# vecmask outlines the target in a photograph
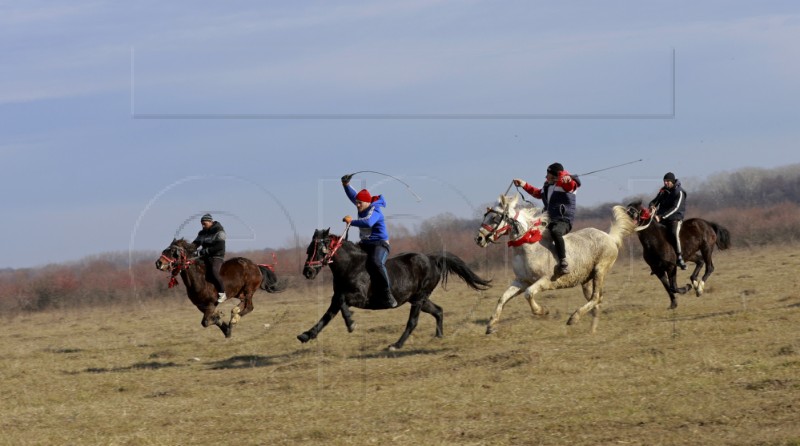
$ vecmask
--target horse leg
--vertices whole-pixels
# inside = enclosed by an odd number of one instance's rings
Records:
[[[545,307],[541,306],[535,301],[534,296],[537,293],[541,291],[545,288],[542,281],[545,280],[549,281],[549,279],[541,279],[531,286],[527,288],[524,295],[532,311],[533,315],[538,316],[544,316],[549,314],[549,310]]]
[[[435,337],[439,338],[443,338],[443,312],[442,308],[426,298],[424,302],[421,307],[421,311],[430,314],[435,318],[436,322],[436,330]]]
[[[253,296],[256,290],[252,290],[246,294],[245,297],[239,305],[240,311],[240,316],[242,317],[247,314],[253,311],[254,308],[253,303]]]
[[[571,315],[571,316],[567,323],[569,325],[577,323],[582,315],[589,311],[591,311],[592,316],[591,333],[595,333],[599,322],[599,315],[600,305],[602,301],[602,291],[598,297],[597,302],[592,306],[579,314],[580,309]],[[582,283],[582,290],[585,298],[588,302],[582,309],[590,304],[593,299],[593,290],[596,285],[593,280]]]
[[[592,281],[582,284],[584,296],[588,302],[573,313],[567,321],[567,325],[572,325],[578,322],[582,316],[591,310],[593,317],[591,332],[594,333],[598,324],[599,308],[602,298],[601,290],[604,284],[604,273],[598,272],[594,272]]]
[[[304,343],[316,338],[319,333],[341,309],[343,304],[344,299],[335,295],[334,294],[329,307],[318,322],[309,330],[297,336],[297,339]]]
[[[407,339],[416,327],[418,321],[418,317],[422,306],[417,302],[410,305],[411,306],[410,312],[406,327],[403,333],[397,342],[389,346],[388,349],[392,351],[402,348],[402,347]]]
[[[514,281],[513,282],[500,298],[498,302],[494,313],[487,324],[486,334],[493,334],[496,330],[496,325],[498,322],[504,306],[509,300],[523,292],[524,289],[521,283]]]
[[[355,330],[356,324],[352,317],[352,313],[349,307],[343,299],[340,310],[347,328],[348,332],[351,333]]]
[[[225,323],[222,319],[220,312],[216,310],[216,305],[205,308],[204,316],[201,322],[202,327],[207,327],[212,324],[218,326],[225,336],[227,338],[231,336],[231,331],[232,327],[227,323]]]
[[[698,291],[699,286],[698,277],[701,270],[705,263],[703,260],[695,260],[695,266],[693,271],[690,276],[690,280],[693,288]],[[696,294],[699,296],[702,292]]]
[[[712,250],[708,249],[703,251],[702,254],[706,265],[704,274],[702,278],[699,283],[695,286],[696,294],[698,297],[702,295],[704,291],[705,283],[708,278],[713,272],[715,270],[711,256]]]
[[[667,292],[669,296],[671,303],[669,309],[674,309],[678,306],[677,303],[676,297],[674,292],[674,288],[672,287],[668,278],[666,272],[662,272],[661,274],[657,276],[660,281]]]

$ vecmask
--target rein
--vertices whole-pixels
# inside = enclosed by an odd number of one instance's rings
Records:
[[[542,239],[542,234],[540,229],[541,223],[541,219],[537,219],[529,230],[518,239],[507,242],[507,245],[511,247],[516,247],[520,246],[524,244],[532,243],[536,243]]]
[[[274,272],[278,262],[277,263],[277,258],[276,253],[273,252],[272,255],[273,259],[273,263],[271,264],[257,264],[257,266],[264,267],[268,269],[273,272]]]

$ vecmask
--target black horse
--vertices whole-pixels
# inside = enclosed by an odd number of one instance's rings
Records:
[[[628,213],[637,223],[636,231],[643,248],[643,258],[650,267],[652,274],[658,277],[668,294],[671,302],[670,309],[677,308],[676,293],[684,294],[694,287],[697,297],[701,296],[704,290],[706,280],[714,271],[712,256],[714,245],[723,250],[730,247],[730,233],[726,228],[716,223],[698,218],[687,219],[683,223],[680,233],[680,239],[685,261],[695,263],[695,267],[690,276],[691,283],[683,287],[677,287],[677,255],[671,241],[673,235],[667,228],[655,221],[655,214],[651,214],[640,202],[633,202],[627,206]],[[699,272],[705,264],[705,272],[700,280],[698,279]]]
[[[338,312],[342,312],[349,331],[352,331],[353,323],[348,306],[366,309],[384,309],[381,302],[373,303],[369,276],[365,266],[367,254],[357,245],[332,234],[327,230],[316,230],[307,250],[307,258],[302,274],[308,279],[313,279],[325,265],[329,266],[333,276],[334,291],[329,308],[317,324],[297,337],[303,343],[315,338],[319,333]],[[391,280],[391,291],[400,306],[407,302],[411,304],[410,315],[404,332],[397,342],[389,346],[389,350],[401,348],[417,324],[420,311],[431,314],[436,320],[436,337],[443,337],[443,309],[428,299],[440,281],[446,283],[449,273],[455,273],[470,287],[476,290],[486,290],[491,281],[479,277],[459,257],[447,252],[440,255],[426,255],[418,253],[403,253],[389,259],[385,264]]]

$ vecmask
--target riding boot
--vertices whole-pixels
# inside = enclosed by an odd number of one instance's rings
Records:
[[[395,308],[399,305],[398,304],[396,300],[392,294],[390,290],[387,290],[385,299],[384,301],[388,309],[389,308]]]
[[[559,261],[558,269],[558,273],[562,275],[570,274],[569,273],[569,266],[567,261],[565,257]]]
[[[677,260],[676,265],[680,267],[682,270],[686,270],[687,268],[687,266],[683,259],[681,254],[679,252],[677,255]]]
[[[227,300],[227,296],[225,292],[221,292],[223,293],[218,293],[218,296],[217,303],[222,303],[226,301]]]

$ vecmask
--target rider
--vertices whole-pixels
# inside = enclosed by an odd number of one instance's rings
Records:
[[[397,306],[397,302],[391,292],[391,286],[385,263],[390,251],[389,238],[385,221],[381,209],[387,205],[381,194],[373,197],[365,188],[358,192],[348,184],[353,175],[344,175],[341,179],[346,196],[356,205],[358,218],[354,219],[349,215],[344,217],[343,221],[359,228],[360,232],[360,241],[359,245],[367,254],[366,268],[373,286],[373,295],[378,306],[386,308],[393,308]]]
[[[668,172],[663,176],[664,187],[660,189],[657,196],[648,204],[655,216],[656,221],[661,223],[670,229],[673,239],[671,241],[675,249],[677,256],[677,264],[680,268],[685,270],[687,267],[682,257],[682,253],[680,241],[680,232],[684,216],[687,194],[682,188],[680,182],[672,172]]]
[[[209,271],[208,277],[218,293],[217,303],[221,303],[228,299],[225,292],[224,285],[220,272],[221,267],[224,262],[225,251],[226,247],[226,234],[223,227],[218,221],[214,221],[213,217],[207,213],[201,217],[201,225],[203,229],[198,233],[197,237],[193,242],[194,245],[200,247],[198,254],[205,262],[206,270]]]
[[[570,274],[566,254],[565,243],[563,237],[571,231],[576,208],[576,193],[581,184],[580,179],[566,171],[561,163],[554,163],[547,167],[546,181],[541,189],[535,187],[520,179],[513,179],[514,184],[521,187],[534,197],[542,200],[549,217],[549,223],[547,227],[550,231],[559,261],[558,268],[558,274]]]

